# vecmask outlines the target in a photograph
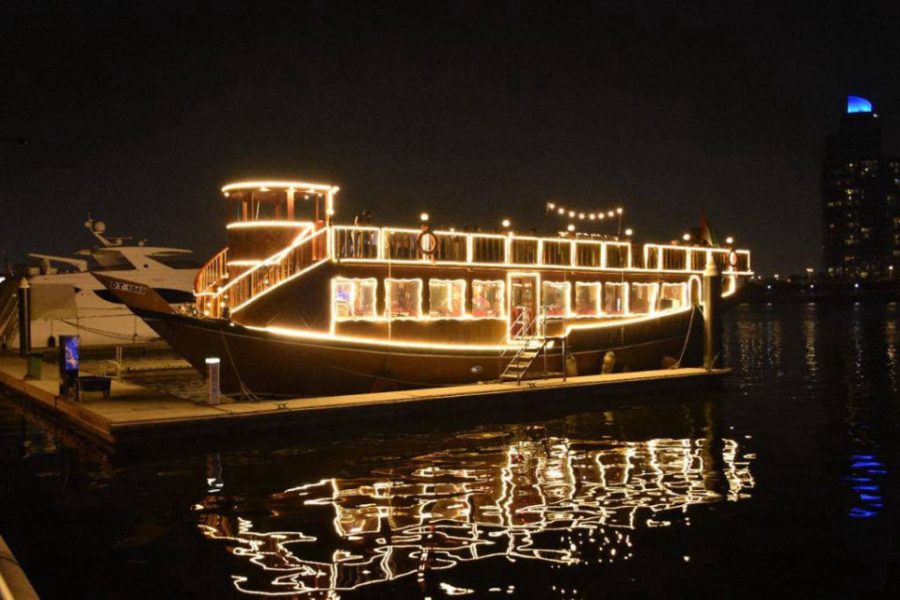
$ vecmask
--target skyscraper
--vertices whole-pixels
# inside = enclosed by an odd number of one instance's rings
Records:
[[[881,123],[870,102],[862,97],[848,96],[847,111],[842,117],[838,134],[828,136],[823,171],[823,185],[824,265],[829,274],[835,277],[855,277],[874,278],[888,276],[891,266],[900,264],[900,159],[885,157],[882,150]]]

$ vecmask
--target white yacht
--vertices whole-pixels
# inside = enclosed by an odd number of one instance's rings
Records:
[[[84,224],[100,245],[76,251],[72,257],[29,254],[35,263],[27,266],[23,275],[27,278],[31,292],[31,345],[36,348],[55,345],[60,335],[78,335],[82,346],[143,343],[159,339],[158,335],[99,283],[92,273],[99,272],[141,283],[153,288],[171,304],[176,305],[194,302],[193,291],[198,266],[191,250],[147,245],[146,240],[131,242],[132,238],[107,236],[105,223],[89,218]],[[7,282],[6,310],[0,310],[0,345],[16,349],[19,344],[17,312],[14,308],[15,298],[12,281]]]

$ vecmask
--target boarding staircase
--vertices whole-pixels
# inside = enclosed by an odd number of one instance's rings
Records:
[[[556,376],[563,374],[549,371],[548,367],[549,351],[558,346],[562,352],[561,338],[546,336],[546,316],[543,307],[535,317],[529,320],[526,310],[521,312],[511,325],[510,330],[516,332],[515,336],[510,340],[511,344],[500,353],[500,372],[499,381],[504,382],[514,381],[519,385],[523,379]],[[543,358],[543,371],[536,373],[528,373],[532,366],[539,358]]]
[[[9,347],[15,342],[18,334],[18,297],[16,291],[17,285],[14,278],[10,278],[0,283],[0,348]]]

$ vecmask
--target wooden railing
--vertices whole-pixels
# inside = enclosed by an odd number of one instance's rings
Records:
[[[213,317],[224,317],[244,307],[252,300],[287,280],[297,276],[312,266],[329,258],[327,240],[329,230],[324,228],[312,234],[298,239],[291,245],[232,278],[228,279],[227,255],[225,251],[221,252],[204,266],[197,278],[197,307],[205,315]],[[225,264],[224,271],[216,271],[220,263]],[[216,273],[221,276],[217,279],[213,279]]]

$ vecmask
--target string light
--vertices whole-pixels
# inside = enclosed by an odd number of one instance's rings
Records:
[[[554,211],[560,216],[564,216],[568,215],[569,218],[577,218],[582,220],[587,219],[592,220],[603,219],[607,216],[611,218],[617,215],[621,216],[624,212],[623,207],[618,207],[614,209],[595,211],[584,211],[561,205],[555,202],[548,202],[545,204],[547,213]]]

